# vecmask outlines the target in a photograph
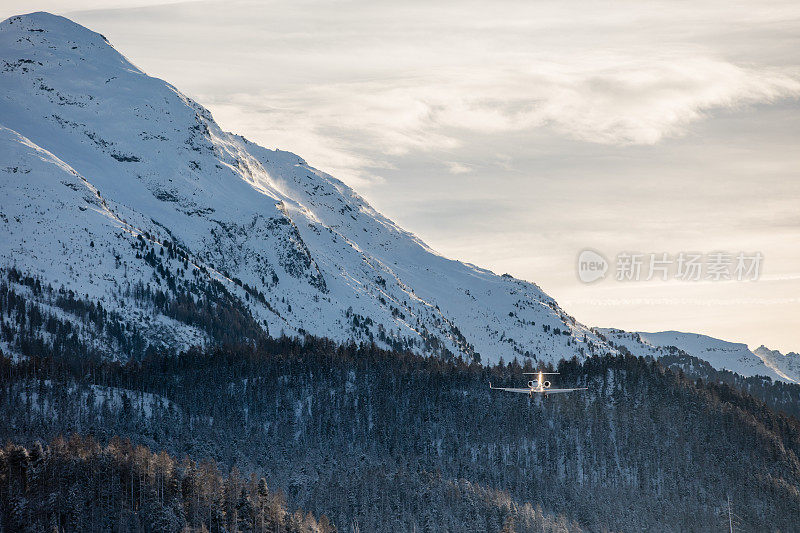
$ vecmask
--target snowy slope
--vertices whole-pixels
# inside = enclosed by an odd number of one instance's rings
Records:
[[[779,363],[785,359],[765,357],[761,349],[751,352],[746,344],[730,342],[699,334],[673,331],[655,332],[627,332],[615,329],[597,329],[614,346],[623,346],[631,353],[638,356],[649,356],[660,358],[669,353],[666,347],[674,347],[693,357],[706,361],[716,370],[728,370],[746,377],[758,375],[768,376],[774,380],[800,383],[800,374],[795,367]]]
[[[100,35],[61,17],[35,12],[0,23],[0,187],[4,201],[0,207],[0,265],[33,274],[56,287],[62,286],[123,315],[131,327],[143,328],[154,343],[184,346],[208,341],[202,331],[159,314],[148,302],[130,296],[143,288],[173,293],[175,285],[201,282],[203,278],[220,280],[271,335],[313,333],[337,340],[374,340],[384,346],[405,347],[423,353],[479,354],[483,362],[526,357],[552,362],[606,348],[603,341],[569,316],[536,285],[443,257],[378,213],[349,187],[290,153],[266,149],[220,129],[208,111],[162,80],[149,77],[123,57]]]
[[[654,346],[674,346],[691,355],[709,362],[714,368],[719,370],[723,369],[733,371],[743,376],[766,375],[776,379],[783,378],[772,369],[766,366],[760,358],[749,350],[746,344],[730,342],[694,333],[685,333],[672,331],[654,333],[638,332],[644,342]]]
[[[790,352],[784,355],[779,350],[770,350],[763,345],[753,351],[753,353],[763,360],[765,364],[777,372],[790,378],[799,383],[800,383],[800,354],[794,352]]]

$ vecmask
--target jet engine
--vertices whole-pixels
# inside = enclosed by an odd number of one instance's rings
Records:
[[[550,388],[551,384],[549,381],[544,381],[543,384],[543,386],[545,389]]]

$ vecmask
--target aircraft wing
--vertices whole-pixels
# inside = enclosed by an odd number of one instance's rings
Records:
[[[581,390],[587,390],[587,388],[577,388],[555,389],[536,390],[532,390],[528,388],[515,388],[493,387],[490,382],[490,389],[495,390],[501,390],[507,392],[519,393],[528,394],[534,393],[541,394],[564,393]]]
[[[494,387],[490,387],[494,390],[500,390],[508,392],[521,393],[528,394],[532,391],[531,390],[527,388],[510,388]]]
[[[490,381],[489,386],[490,384],[490,389],[495,390],[500,390],[508,392],[523,393],[528,394],[531,392],[529,388],[513,388],[493,387]]]

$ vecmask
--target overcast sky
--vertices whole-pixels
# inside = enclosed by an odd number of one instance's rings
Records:
[[[266,146],[290,150],[354,187],[385,214],[445,255],[538,283],[570,313],[585,324],[648,331],[672,329],[698,332],[775,349],[800,351],[800,23],[800,2],[783,2],[418,2],[144,2],[129,0],[109,10],[110,2],[97,0],[45,2],[3,0],[1,17],[41,9],[64,15],[103,34],[138,67],[169,82],[210,109],[221,126]],[[586,286],[576,276],[576,257],[584,247],[600,251],[613,262],[619,252],[762,252],[762,278],[755,282],[618,282],[611,271],[605,280]]]

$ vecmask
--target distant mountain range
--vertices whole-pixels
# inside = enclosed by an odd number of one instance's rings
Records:
[[[375,210],[351,188],[288,152],[267,149],[220,129],[208,111],[166,82],[146,75],[112,47],[104,37],[66,19],[43,12],[9,18],[0,25],[0,191],[0,263],[8,283],[57,320],[74,325],[71,334],[108,357],[125,359],[150,349],[177,348],[266,335],[314,335],[342,342],[374,342],[379,346],[491,363],[516,359],[536,363],[626,351],[636,355],[660,357],[671,347],[743,376],[764,375],[776,380],[800,381],[800,355],[779,353],[687,333],[628,333],[617,330],[596,330],[577,322],[535,284],[443,257]],[[236,327],[210,324],[225,305],[236,309]],[[0,349],[9,354],[24,354],[17,337],[0,334]],[[88,306],[113,319],[114,328],[86,318]],[[37,324],[42,342],[49,342],[46,324]],[[11,314],[5,319],[11,329],[22,327]],[[37,283],[49,286],[51,292],[35,290]],[[142,342],[125,342],[130,333]]]
[[[708,363],[716,370],[727,370],[748,377],[759,375],[786,382],[800,382],[800,356],[792,352],[785,356],[777,351],[771,351],[762,346],[754,351],[749,350],[747,344],[730,342],[699,334],[670,331],[652,333],[644,332],[629,332],[613,329],[597,329],[615,348],[623,347],[634,355],[649,355],[657,359],[662,357],[667,353],[681,352],[689,356],[698,358]]]

